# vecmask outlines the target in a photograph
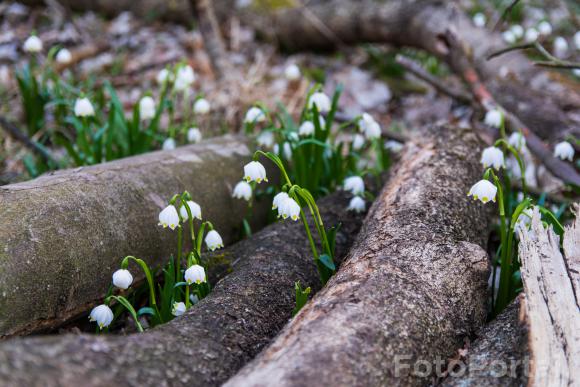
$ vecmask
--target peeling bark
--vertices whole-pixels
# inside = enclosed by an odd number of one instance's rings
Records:
[[[482,248],[486,241],[488,218],[486,209],[466,196],[468,189],[480,177],[481,169],[477,158],[482,146],[472,130],[438,127],[420,146],[410,145],[402,157],[399,168],[375,202],[364,222],[362,231],[339,271],[302,311],[284,329],[271,345],[228,382],[225,386],[311,386],[321,384],[342,386],[423,385],[429,381],[413,372],[415,362],[420,360],[434,363],[439,358],[447,359],[461,346],[464,338],[471,335],[485,321],[489,270],[488,256]],[[397,367],[398,362],[411,368]]]
[[[531,230],[520,234],[519,257],[522,264],[522,277],[525,294],[525,316],[529,329],[529,343],[531,363],[529,386],[571,386],[580,384],[580,305],[576,294],[580,273],[574,269],[580,260],[577,243],[580,238],[580,222],[578,218],[578,205],[575,209],[577,218],[572,226],[566,228],[563,242],[564,254],[561,253],[559,239],[552,229],[544,229],[540,217],[538,209],[534,209]]]
[[[158,227],[158,214],[174,194],[189,190],[202,208],[204,218],[212,221],[226,243],[236,240],[240,234],[240,226],[246,212],[246,202],[231,198],[231,189],[240,180],[242,166],[252,157],[247,142],[241,137],[226,136],[196,145],[181,147],[171,152],[155,152],[99,165],[55,172],[27,182],[0,187],[0,334],[0,338],[8,335],[29,333],[54,327],[82,313],[105,294],[111,281],[111,275],[125,255],[135,255],[154,266],[164,263],[175,250],[177,233]],[[263,201],[256,207],[259,214],[265,215],[271,205]],[[264,222],[265,216],[256,215],[254,219]]]
[[[307,239],[301,222],[284,221],[269,226],[252,237],[225,250],[221,255],[232,263],[233,272],[218,283],[210,295],[191,308],[186,314],[166,324],[141,334],[125,336],[103,335],[67,335],[42,337],[16,338],[0,344],[0,378],[3,386],[140,386],[145,385],[166,386],[216,386],[224,382],[262,349],[290,318],[294,305],[294,282],[299,280],[317,291],[319,280]],[[325,224],[332,225],[340,221],[342,226],[337,236],[337,256],[342,258],[354,239],[365,215],[346,211],[349,198],[343,191],[321,200],[320,207]]]

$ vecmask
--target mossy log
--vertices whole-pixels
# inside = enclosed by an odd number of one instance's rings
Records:
[[[245,216],[247,202],[231,198],[231,189],[241,179],[243,164],[252,158],[247,141],[241,137],[226,136],[195,145],[128,158],[95,166],[55,172],[27,182],[0,187],[0,337],[35,332],[53,328],[83,312],[104,295],[111,282],[111,275],[126,254],[137,256],[154,266],[166,262],[175,251],[177,232],[158,227],[158,214],[174,194],[188,190],[201,206],[204,219],[211,221],[227,243],[238,239],[242,220]],[[255,220],[262,219],[263,225],[270,203],[257,203]]]
[[[146,385],[165,386],[218,386],[256,355],[279,331],[291,317],[295,302],[294,283],[298,281],[317,290],[319,281],[309,244],[301,222],[284,221],[269,226],[247,239],[218,254],[232,262],[232,273],[217,283],[211,294],[181,316],[166,324],[143,333],[125,336],[115,335],[73,335],[15,338],[0,344],[0,378],[2,386],[140,386]],[[346,210],[350,197],[343,191],[321,200],[320,207],[326,225],[342,224],[337,236],[337,256],[342,257],[355,238],[365,215]]]
[[[489,260],[484,248],[488,236],[489,207],[466,196],[470,186],[481,178],[482,168],[478,159],[482,145],[472,130],[439,126],[418,145],[410,145],[402,156],[397,169],[373,205],[364,222],[361,232],[338,272],[283,330],[270,346],[224,385],[229,386],[308,386],[321,385],[348,386],[425,385],[432,376],[415,372],[417,364],[451,358],[463,344],[463,340],[473,334],[485,321],[488,297]]]

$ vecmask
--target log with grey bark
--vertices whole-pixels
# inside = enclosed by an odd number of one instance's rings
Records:
[[[235,240],[240,234],[240,225],[246,213],[247,202],[231,198],[231,189],[240,180],[242,167],[252,157],[247,141],[240,137],[227,136],[196,145],[124,159],[96,166],[56,172],[27,182],[0,187],[0,336],[27,333],[54,327],[84,311],[105,294],[111,281],[111,274],[118,268],[123,257],[129,255],[137,256],[154,266],[167,261],[170,255],[175,253],[176,233],[158,226],[158,214],[174,194],[188,190],[201,206],[204,219],[211,221],[227,243]],[[270,205],[265,201],[257,203],[255,219],[263,222]]]
[[[478,333],[476,338],[465,350],[465,356],[450,362],[443,370],[447,373],[447,378],[440,384],[444,387],[495,386],[507,387],[511,386],[516,387],[526,385],[529,366],[529,360],[527,348],[527,334],[523,323],[520,319],[520,299],[518,298],[511,304],[495,319],[481,329]]]
[[[409,146],[401,158],[397,169],[367,215],[361,232],[338,272],[284,329],[272,344],[228,382],[226,386],[311,386],[320,384],[342,386],[421,385],[429,381],[414,372],[416,361],[432,362],[450,357],[463,345],[463,338],[472,335],[485,320],[488,299],[487,284],[489,265],[487,254],[482,247],[486,244],[489,216],[483,205],[468,198],[466,194],[472,184],[481,178],[482,169],[478,159],[482,145],[472,130],[437,126],[421,144]]]
[[[294,281],[312,286],[314,291],[319,288],[319,281],[307,238],[301,222],[286,221],[269,226],[250,238],[226,249],[219,257],[232,262],[232,272],[217,284],[210,295],[191,308],[186,314],[166,324],[143,333],[126,336],[104,335],[71,335],[42,337],[16,338],[0,344],[0,379],[3,386],[130,386],[153,385],[216,386],[225,381],[262,349],[290,318],[294,305]],[[343,191],[322,200],[320,206],[324,222],[329,226],[341,222],[342,226],[337,236],[337,256],[342,257],[355,238],[364,216],[346,210],[350,198]]]
[[[528,386],[574,386],[580,384],[580,305],[579,301],[580,289],[580,231],[579,208],[577,203],[574,208],[576,218],[572,225],[565,228],[562,244],[564,252],[560,251],[560,239],[551,228],[544,228],[537,208],[533,212],[531,229],[520,233],[519,257],[522,265],[521,273],[525,296],[525,319],[528,326],[531,363]]]

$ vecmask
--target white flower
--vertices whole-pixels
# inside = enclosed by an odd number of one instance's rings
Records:
[[[290,160],[292,157],[292,150],[291,146],[288,142],[284,142],[283,145],[283,155],[285,159]],[[278,144],[275,144],[273,148],[274,153],[280,155],[280,148]]]
[[[168,81],[172,80],[173,76],[172,71],[171,73],[168,69],[164,68],[165,69],[160,70],[157,75],[156,78],[157,83],[161,85]]]
[[[554,43],[554,53],[556,57],[566,57],[568,53],[568,48],[569,50],[568,44],[565,38],[559,36],[555,38]]]
[[[184,91],[192,85],[195,80],[195,74],[192,68],[188,64],[178,69],[176,76],[175,84],[174,86],[176,90],[180,91]]]
[[[201,141],[202,139],[202,135],[201,131],[197,128],[195,127],[191,127],[193,128],[189,128],[187,134],[187,138],[188,142],[193,143],[197,143]]]
[[[296,64],[292,64],[286,67],[284,72],[286,79],[290,81],[294,81],[300,78],[301,74],[301,72],[299,68]]]
[[[245,123],[253,123],[264,122],[266,118],[266,117],[263,111],[258,107],[253,106],[246,113],[244,120]]]
[[[266,175],[266,171],[264,167],[260,162],[256,161],[252,161],[244,166],[244,179],[248,182],[253,181],[257,181],[255,182],[260,183],[263,181],[267,182],[268,180]]]
[[[354,196],[350,201],[349,206],[348,204],[347,210],[351,210],[357,212],[357,213],[364,212],[366,208],[366,205],[365,200],[358,196]]]
[[[513,147],[519,150],[523,148],[525,146],[526,142],[525,137],[519,132],[513,132],[508,139],[508,144]]]
[[[176,143],[174,139],[172,138],[168,138],[163,142],[162,146],[162,150],[172,150],[176,148]]]
[[[552,25],[547,21],[543,21],[538,24],[537,28],[541,36],[547,36],[550,35],[552,32]]]
[[[573,147],[569,142],[565,141],[559,143],[555,146],[554,155],[555,157],[559,157],[560,159],[564,160],[568,159],[569,161],[573,161],[575,151]]]
[[[193,305],[197,304],[199,301],[199,297],[195,294],[190,294],[190,300]]]
[[[200,220],[202,219],[201,208],[199,204],[191,200],[186,202],[186,203],[190,210],[193,218],[196,218]],[[182,205],[180,208],[180,214],[183,221],[187,221],[189,219],[189,215],[185,206],[186,205]]]
[[[518,39],[522,38],[524,34],[524,30],[522,26],[520,25],[513,25],[510,29],[516,38],[517,39]]]
[[[106,305],[102,304],[92,309],[89,318],[90,322],[96,322],[100,329],[102,329],[109,326],[113,320],[114,316],[112,310]]]
[[[112,279],[113,285],[121,289],[128,289],[132,283],[133,281],[133,277],[129,271],[125,269],[119,269],[113,273]]]
[[[140,120],[147,120],[153,118],[155,115],[155,103],[154,99],[150,96],[145,96],[140,100],[139,105]]]
[[[503,39],[506,43],[511,44],[515,43],[517,39],[516,38],[515,34],[510,30],[509,30],[502,32],[502,37]]]
[[[281,202],[290,197],[289,196],[286,192],[281,192],[276,195],[275,195],[273,199],[272,210],[275,210],[280,206]]]
[[[363,148],[365,144],[365,137],[357,133],[353,135],[352,142],[352,148],[357,151]]]
[[[206,244],[208,249],[212,251],[216,250],[218,248],[224,247],[222,238],[221,237],[218,232],[214,230],[210,230],[206,236],[205,238],[205,242]]]
[[[325,93],[321,92],[316,92],[310,96],[307,106],[310,110],[315,104],[319,113],[326,113],[330,111],[331,107],[331,101],[329,97]]]
[[[497,191],[497,187],[488,180],[481,180],[472,186],[468,193],[468,196],[473,196],[474,200],[479,200],[484,203],[491,201],[495,202],[495,199]]]
[[[83,117],[94,116],[95,112],[93,106],[88,98],[84,97],[86,98],[81,98],[76,100],[74,107],[74,111],[75,115],[79,117]]]
[[[385,148],[395,153],[400,152],[403,148],[403,144],[397,141],[393,140],[389,140],[385,142]]]
[[[573,73],[576,77],[580,77],[580,69],[573,69],[572,71]]]
[[[576,49],[580,50],[580,31],[577,31],[574,35],[573,39]]]
[[[196,264],[191,266],[185,271],[184,276],[185,282],[189,285],[194,284],[192,283],[200,284],[204,282],[206,282],[206,277],[204,268],[201,266]]]
[[[186,307],[185,303],[181,302],[174,302],[172,309],[172,314],[177,317],[183,315],[186,311]]]
[[[357,124],[358,124],[360,132],[364,132],[368,126],[373,124],[377,121],[369,114],[365,112],[366,113],[363,113]]]
[[[56,56],[56,61],[61,64],[69,64],[72,60],[72,56],[71,52],[67,49],[63,48],[58,51],[58,52]]]
[[[195,114],[204,115],[210,112],[210,104],[206,99],[202,98],[199,98],[194,104],[194,112]]]
[[[179,224],[179,216],[176,209],[174,205],[169,205],[161,211],[159,215],[159,224],[164,228],[168,227],[174,230]]]
[[[539,35],[539,31],[534,28],[530,28],[526,30],[526,31],[524,40],[529,43],[535,42],[538,39]]]
[[[346,178],[343,183],[343,186],[344,190],[349,191],[354,195],[360,195],[364,193],[365,189],[364,180],[359,176],[353,176]]]
[[[313,134],[315,130],[315,127],[312,121],[304,121],[300,126],[298,132],[300,136],[308,136]]]
[[[487,111],[484,119],[484,123],[489,126],[500,128],[502,124],[503,120],[503,116],[502,112],[496,109],[491,110]]]
[[[43,42],[37,36],[33,35],[29,37],[28,37],[24,43],[23,47],[24,51],[31,53],[37,53],[43,50]]]
[[[248,201],[251,199],[252,195],[252,188],[250,184],[244,181],[240,181],[234,188],[232,196],[235,198],[242,199]]]
[[[482,13],[478,13],[473,16],[473,21],[476,27],[477,27],[481,28],[485,26],[486,22],[486,16]]]
[[[295,221],[299,219],[300,215],[300,207],[298,203],[294,199],[287,197],[280,202],[278,208],[278,217],[282,217],[284,219],[290,218]]]
[[[271,131],[264,131],[260,133],[260,134],[256,139],[258,146],[267,148],[271,148],[274,145],[275,139],[274,133]]]
[[[367,126],[364,133],[367,139],[372,140],[372,139],[376,139],[381,137],[382,131],[380,125],[376,122],[375,122],[370,125]]]
[[[484,149],[482,153],[481,160],[480,160],[484,168],[491,167],[495,168],[496,170],[500,170],[502,167],[505,168],[504,153],[498,148],[493,146]]]

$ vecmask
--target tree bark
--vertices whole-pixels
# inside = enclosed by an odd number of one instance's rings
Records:
[[[327,284],[282,331],[269,347],[228,382],[225,386],[311,386],[321,384],[343,386],[421,385],[428,381],[413,370],[417,361],[435,362],[450,357],[462,346],[462,341],[484,322],[487,310],[489,265],[487,255],[481,246],[485,246],[489,216],[485,207],[466,196],[469,187],[480,178],[482,170],[478,160],[482,145],[472,130],[438,126],[419,146],[409,145],[400,162],[400,166],[371,208],[360,234],[337,274]]]
[[[531,230],[520,234],[519,257],[522,264],[522,278],[524,287],[526,319],[529,331],[529,344],[531,359],[531,365],[529,386],[570,386],[580,384],[580,305],[577,298],[580,274],[576,269],[580,260],[579,248],[580,232],[580,223],[578,219],[579,206],[575,207],[576,219],[573,225],[565,229],[563,242],[564,254],[561,253],[559,239],[551,228],[545,229],[541,221],[538,209],[534,209]]]
[[[0,345],[0,378],[3,386],[131,386],[151,385],[192,386],[218,386],[259,352],[290,318],[295,303],[294,282],[298,281],[317,290],[319,281],[309,244],[301,222],[284,221],[269,226],[250,238],[227,249],[220,255],[232,262],[233,272],[218,283],[208,297],[202,300],[182,316],[166,324],[143,333],[126,336],[104,335],[69,335],[12,339]],[[342,226],[337,236],[336,255],[342,258],[353,241],[365,216],[346,210],[350,198],[343,190],[324,199],[319,203],[323,218],[328,226],[341,222]]]
[[[231,189],[240,180],[242,166],[252,157],[247,141],[241,137],[227,136],[196,145],[181,147],[171,152],[155,152],[99,165],[52,173],[27,182],[0,187],[0,327],[0,338],[15,334],[31,333],[54,327],[85,311],[105,294],[111,281],[111,275],[125,255],[136,255],[155,267],[166,261],[175,250],[177,233],[158,226],[158,214],[174,194],[188,190],[203,209],[203,218],[211,221],[228,244],[240,236],[240,226],[246,212],[246,202],[231,198]],[[264,201],[257,203],[255,219],[263,223],[270,204]]]

